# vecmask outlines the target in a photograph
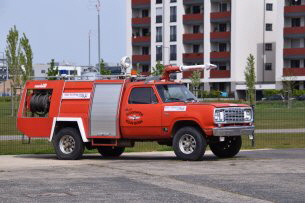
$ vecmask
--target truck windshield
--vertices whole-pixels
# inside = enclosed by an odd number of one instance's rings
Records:
[[[156,85],[157,87],[157,89],[164,103],[165,102],[182,102],[193,101],[197,101],[197,99],[184,85],[176,84],[169,84],[165,85]]]

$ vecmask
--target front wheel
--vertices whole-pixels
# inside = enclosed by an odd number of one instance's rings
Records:
[[[183,160],[195,161],[198,160],[202,159],[203,156],[205,152],[207,145],[206,139],[205,138],[196,128],[192,127],[184,127],[180,129],[179,129],[175,135],[173,141],[173,145],[174,151],[177,157]]]
[[[68,127],[60,130],[54,137],[52,142],[58,159],[67,160],[74,160],[79,159],[82,157],[84,150],[84,144],[80,136],[79,131],[74,128]]]
[[[214,154],[215,155],[220,158],[230,158],[235,156],[240,150],[242,145],[242,141],[241,136],[235,136],[231,137],[225,137],[225,141],[221,142],[212,143],[209,145],[211,150]]]
[[[124,152],[125,148],[126,147],[117,147],[105,146],[101,146],[97,148],[100,154],[105,157],[118,157]]]

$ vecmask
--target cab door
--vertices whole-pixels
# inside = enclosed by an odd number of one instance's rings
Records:
[[[121,110],[121,120],[120,120],[122,135],[123,138],[138,139],[136,138],[145,139],[150,139],[159,138],[161,135],[161,113],[162,107],[156,96],[155,90],[152,86],[140,87],[135,86],[130,88],[127,92],[127,97],[124,98],[123,104]]]

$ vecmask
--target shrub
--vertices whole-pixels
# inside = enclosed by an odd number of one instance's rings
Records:
[[[293,90],[293,96],[298,96],[305,95],[305,90]]]
[[[274,90],[263,90],[263,94],[265,98],[266,97],[277,94],[282,94],[283,91],[282,90],[278,90],[272,89]]]

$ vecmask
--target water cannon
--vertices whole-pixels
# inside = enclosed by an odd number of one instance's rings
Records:
[[[183,72],[188,71],[201,70],[205,70],[203,69],[209,70],[217,68],[218,67],[214,64],[210,64],[206,63],[208,64],[199,65],[181,66],[174,66],[168,65],[170,66],[165,66],[165,68],[163,73],[161,77],[161,79],[167,80],[171,80],[170,79],[169,75],[172,73]]]

